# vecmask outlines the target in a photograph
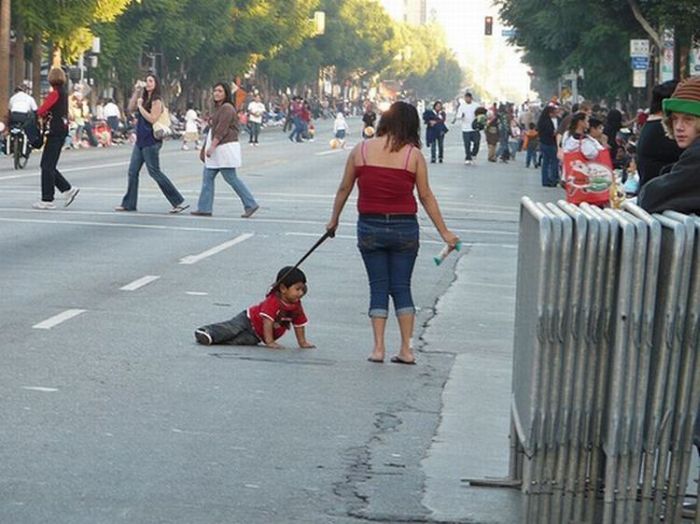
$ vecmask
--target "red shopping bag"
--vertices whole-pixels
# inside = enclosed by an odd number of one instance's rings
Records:
[[[596,158],[590,159],[585,156],[579,146],[578,150],[564,153],[563,164],[563,176],[567,202],[578,205],[583,202],[603,207],[609,206],[610,201],[610,188],[614,179],[612,160],[608,149],[600,150]]]

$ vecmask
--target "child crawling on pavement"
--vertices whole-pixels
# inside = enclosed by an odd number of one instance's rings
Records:
[[[277,275],[276,283],[262,302],[251,306],[228,321],[207,325],[194,331],[196,341],[203,345],[223,344],[236,345],[256,345],[261,342],[269,348],[283,349],[276,341],[293,325],[299,348],[314,348],[315,346],[306,340],[305,331],[307,320],[300,300],[307,293],[306,276],[300,269],[288,266],[281,269]]]

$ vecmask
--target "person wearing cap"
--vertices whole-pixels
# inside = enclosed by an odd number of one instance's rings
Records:
[[[700,77],[691,77],[678,85],[670,98],[663,100],[664,124],[668,135],[674,139],[683,152],[677,162],[662,170],[662,174],[644,185],[639,196],[639,205],[648,212],[655,213],[672,210],[684,213],[700,213]]]

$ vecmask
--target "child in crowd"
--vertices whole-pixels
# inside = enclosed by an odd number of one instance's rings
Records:
[[[590,137],[598,141],[603,147],[608,147],[608,137],[604,133],[604,123],[600,120],[592,116],[589,120],[589,133]]]
[[[300,269],[288,266],[281,269],[277,275],[276,283],[262,302],[251,306],[228,321],[207,325],[194,331],[196,341],[203,345],[223,344],[236,345],[256,345],[262,341],[268,348],[283,349],[276,341],[293,325],[299,348],[314,348],[315,346],[306,340],[305,331],[307,320],[300,300],[307,293],[306,276]]]
[[[538,132],[535,123],[531,122],[528,126],[528,130],[523,134],[525,135],[523,147],[526,152],[526,168],[530,168],[531,162],[536,169],[538,167],[536,154],[539,147],[539,143]]]
[[[334,121],[334,125],[333,129],[335,138],[339,141],[341,148],[345,148],[345,138],[348,131],[349,127],[346,120],[344,115],[342,112],[338,112]]]
[[[189,150],[188,142],[192,143],[193,141],[195,149],[200,149],[199,132],[199,126],[200,122],[197,113],[194,109],[193,105],[189,105],[185,117],[185,131],[183,135],[183,140],[181,148],[183,150]]]

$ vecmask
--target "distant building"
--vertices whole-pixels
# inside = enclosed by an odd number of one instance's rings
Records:
[[[399,22],[403,22],[415,25],[424,25],[427,21],[427,0],[380,0],[380,2],[390,16],[395,20]]]

